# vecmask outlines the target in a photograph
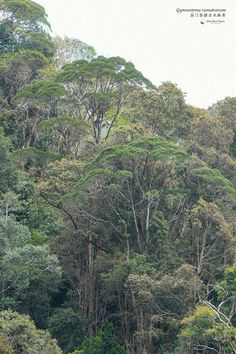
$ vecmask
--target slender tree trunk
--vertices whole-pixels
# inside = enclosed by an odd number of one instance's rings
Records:
[[[94,259],[93,260],[94,254],[94,246],[90,243],[89,242],[88,249],[88,298],[88,332],[89,336],[93,336],[95,334],[94,325],[95,305],[94,290],[95,288],[93,263]],[[91,237],[90,235],[90,239],[91,241]]]

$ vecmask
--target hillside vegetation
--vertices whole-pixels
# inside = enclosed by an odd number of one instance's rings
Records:
[[[236,353],[236,97],[226,97],[206,110],[186,104],[184,92],[175,84],[165,81],[157,88],[131,63],[120,57],[105,57],[97,55],[93,48],[80,40],[67,38],[53,38],[44,8],[30,0],[0,0],[0,353],[35,354],[71,353],[76,354],[157,354]]]

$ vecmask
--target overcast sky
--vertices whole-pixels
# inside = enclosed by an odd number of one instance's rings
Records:
[[[236,0],[86,0],[35,0],[46,8],[54,34],[77,38],[93,46],[98,54],[109,56],[120,56],[134,63],[137,68],[157,86],[164,81],[171,81],[177,84],[187,95],[187,103],[201,107],[206,107],[226,96],[236,96]],[[191,18],[189,13],[177,14],[176,8],[184,9],[197,8],[211,8],[226,9],[225,23],[219,24],[200,24],[200,18]]]

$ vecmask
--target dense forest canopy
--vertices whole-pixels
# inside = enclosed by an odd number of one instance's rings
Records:
[[[120,57],[98,56],[92,47],[77,39],[52,37],[44,8],[32,0],[0,0],[0,247],[0,353],[53,354],[62,353],[85,354],[155,354],[236,353],[236,97],[226,97],[206,110],[186,104],[185,95],[177,85],[167,81],[156,87],[133,64]]]

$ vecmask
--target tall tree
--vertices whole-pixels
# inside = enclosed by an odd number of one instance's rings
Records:
[[[100,56],[90,61],[84,60],[76,61],[70,64],[65,64],[61,72],[58,76],[58,80],[65,84],[71,98],[78,107],[78,118],[86,120],[90,122],[92,130],[92,136],[98,145],[102,139],[102,132],[104,132],[104,140],[107,140],[114,125],[120,113],[125,101],[134,89],[141,86],[148,87],[152,87],[152,84],[135,68],[133,64],[119,57],[115,57],[107,58]]]
[[[22,48],[42,51],[47,56],[51,56],[53,52],[53,45],[47,32],[50,27],[47,18],[44,8],[35,2],[30,0],[2,0],[0,4],[0,52],[15,52]]]

